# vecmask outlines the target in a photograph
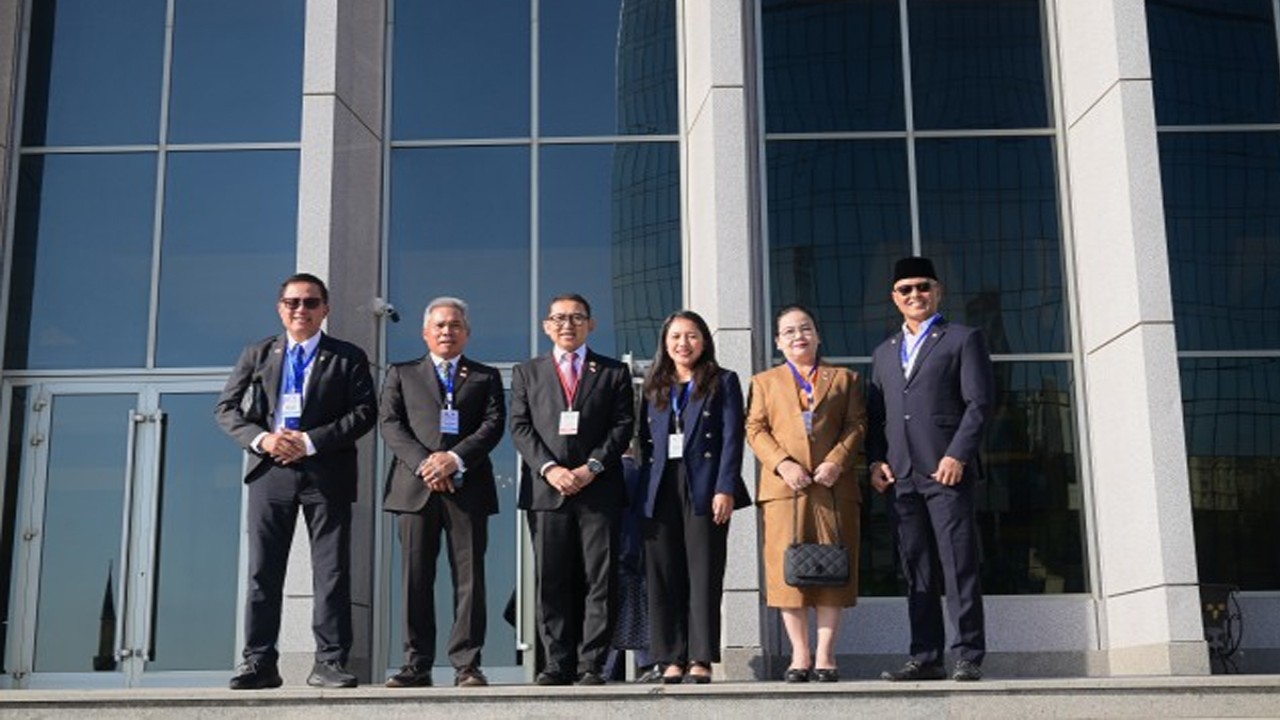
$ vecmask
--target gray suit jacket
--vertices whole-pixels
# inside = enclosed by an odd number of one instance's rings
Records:
[[[982,474],[978,456],[983,430],[995,401],[995,387],[991,361],[981,331],[968,326],[940,321],[935,324],[921,346],[910,376],[904,376],[900,359],[902,332],[895,334],[875,349],[868,398],[867,462],[887,462],[899,481],[895,486],[900,494],[915,489],[909,479],[913,473],[926,476],[932,473],[943,456],[950,456],[966,463],[962,486],[968,486]]]

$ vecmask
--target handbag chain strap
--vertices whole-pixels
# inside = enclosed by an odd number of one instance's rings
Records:
[[[831,496],[834,526],[835,544],[842,544],[840,528],[838,507],[834,487],[821,486],[827,488],[830,492]],[[793,528],[793,542],[800,545],[800,513],[799,502],[800,492],[797,490],[793,490],[793,505],[795,509],[795,513]],[[816,519],[816,506],[814,511]]]

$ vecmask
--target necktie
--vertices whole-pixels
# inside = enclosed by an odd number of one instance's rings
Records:
[[[285,392],[291,394],[297,394],[300,399],[303,391],[306,367],[305,362],[305,350],[302,344],[296,344],[290,353],[288,373]],[[284,419],[285,427],[292,430],[300,430],[300,417],[288,415]]]
[[[566,353],[561,359],[561,379],[567,405],[572,407],[578,384],[578,374],[577,363],[578,357],[576,353]]]
[[[447,360],[442,360],[437,367],[438,371],[438,375],[442,383],[448,386],[451,373],[451,363]]]

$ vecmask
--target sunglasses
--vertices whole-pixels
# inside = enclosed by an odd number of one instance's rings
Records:
[[[287,308],[291,310],[297,310],[300,306],[312,310],[319,308],[323,302],[322,298],[317,297],[299,298],[288,297],[290,298],[281,298],[279,302]]]
[[[574,313],[572,314],[561,314],[551,315],[546,318],[546,322],[556,326],[567,326],[565,325],[579,326],[584,324],[590,319],[589,316],[581,313]]]
[[[931,281],[922,281],[922,282],[911,284],[910,283],[896,286],[894,289],[898,294],[905,297],[910,295],[913,290],[917,291],[922,294],[930,292],[933,288],[935,284]]]

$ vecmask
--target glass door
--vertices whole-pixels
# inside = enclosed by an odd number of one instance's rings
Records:
[[[5,663],[11,684],[17,687],[121,687],[170,684],[197,685],[224,683],[235,658],[241,504],[241,454],[220,432],[211,418],[217,383],[66,383],[31,385],[9,395],[13,406],[9,445],[18,488],[13,526],[11,583]]]

